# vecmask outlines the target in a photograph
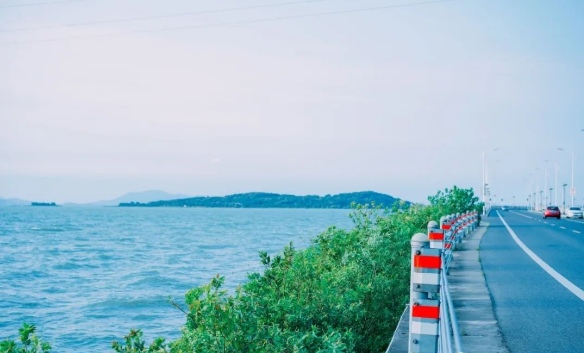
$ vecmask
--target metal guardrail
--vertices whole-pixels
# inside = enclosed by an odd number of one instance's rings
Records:
[[[478,213],[474,211],[461,214],[445,216],[440,219],[440,224],[433,222],[428,223],[428,234],[419,233],[412,236],[410,302],[409,334],[408,353],[463,353],[461,335],[448,284],[448,270],[453,258],[453,253],[464,237],[471,233],[478,226]]]

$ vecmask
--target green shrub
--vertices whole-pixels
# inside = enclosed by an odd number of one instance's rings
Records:
[[[355,226],[350,231],[331,227],[321,234],[305,250],[296,250],[291,244],[273,258],[263,251],[259,257],[264,267],[263,273],[249,274],[247,282],[239,286],[232,295],[223,288],[224,278],[218,275],[207,284],[188,291],[185,296],[186,310],[186,321],[181,338],[167,346],[161,337],[147,348],[140,330],[133,330],[125,338],[125,345],[115,341],[112,348],[119,353],[271,353],[348,352],[363,353],[384,351],[388,344],[409,296],[410,254],[410,240],[413,234],[426,231],[427,223],[448,214],[482,209],[471,189],[460,189],[455,186],[428,198],[431,206],[411,205],[403,202],[389,211],[373,206],[357,206],[351,216]],[[0,350],[0,353],[21,351]]]
[[[187,321],[181,338],[171,345],[171,352],[279,352],[366,352],[383,351],[387,345],[409,296],[410,252],[410,238],[417,232],[426,232],[427,223],[443,215],[481,208],[472,189],[446,189],[429,198],[431,206],[409,205],[402,203],[389,212],[375,207],[357,206],[351,217],[356,227],[349,231],[331,227],[317,237],[308,248],[297,252],[290,243],[282,253],[272,258],[265,253],[259,255],[265,267],[263,274],[251,274],[246,283],[239,287],[233,295],[222,289],[224,278],[217,275],[209,284],[189,291],[184,298],[188,306]]]
[[[141,330],[131,330],[129,334],[124,337],[125,341],[125,345],[119,344],[121,343],[115,341],[112,343],[112,347],[116,352],[121,353],[166,353],[169,351],[166,349],[165,338],[160,338],[156,339],[147,349],[144,343],[146,342],[141,339],[143,334]]]
[[[49,343],[41,341],[35,334],[36,328],[34,325],[29,325],[23,322],[23,326],[19,330],[19,334],[20,345],[17,341],[7,340],[0,342],[0,353],[49,353],[52,349]]]

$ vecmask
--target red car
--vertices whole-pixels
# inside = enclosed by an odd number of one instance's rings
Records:
[[[543,218],[554,217],[558,219],[562,218],[561,217],[561,213],[558,207],[556,206],[549,206],[545,209],[544,213]]]

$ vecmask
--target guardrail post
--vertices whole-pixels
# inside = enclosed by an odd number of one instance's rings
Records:
[[[462,243],[462,238],[466,237],[467,234],[466,229],[466,214],[463,212],[461,215],[461,220],[460,218],[461,224],[461,241]]]
[[[428,223],[428,231],[429,247],[435,249],[444,249],[444,232],[440,227],[437,222],[433,221],[432,221]]]
[[[441,254],[441,249],[430,249],[430,240],[427,234],[417,233],[411,238],[411,269],[409,335],[408,353],[436,353],[438,350],[438,342],[440,310],[440,303],[438,295],[440,288]]]
[[[454,215],[455,221],[454,225],[455,241],[456,239],[454,248],[456,249],[460,248],[458,244],[462,242],[463,232],[462,226],[461,215],[459,212]]]

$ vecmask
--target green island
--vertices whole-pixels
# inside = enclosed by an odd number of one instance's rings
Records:
[[[223,288],[224,277],[218,275],[207,284],[189,290],[182,301],[169,300],[169,311],[174,307],[184,314],[185,321],[180,339],[169,342],[159,337],[149,344],[144,341],[142,329],[134,329],[120,341],[114,341],[111,347],[115,352],[122,353],[358,353],[383,352],[387,347],[409,297],[410,257],[411,253],[410,240],[414,233],[425,232],[429,220],[437,221],[444,215],[475,210],[481,212],[483,207],[471,189],[462,189],[455,186],[428,197],[429,206],[402,202],[394,203],[391,210],[372,205],[356,205],[351,215],[355,227],[348,230],[331,227],[316,237],[307,248],[298,250],[291,244],[274,257],[260,251],[259,260],[264,266],[263,272],[248,274],[248,280],[231,293]],[[36,326],[24,324],[17,339],[0,341],[0,353],[27,353],[52,352],[51,346],[36,336]]]
[[[33,202],[32,201],[31,206],[44,206],[55,207],[58,205],[54,202],[47,203],[45,202]]]
[[[145,203],[134,202],[124,203],[120,203],[118,207],[212,207],[235,208],[316,208],[339,209],[350,209],[353,204],[369,204],[373,203],[387,207],[392,207],[393,205],[402,201],[389,195],[370,191],[363,192],[343,193],[335,195],[329,195],[321,196],[313,195],[301,196],[285,194],[254,192],[229,195],[221,197],[217,196],[213,197],[196,197],[163,201],[156,201]]]

